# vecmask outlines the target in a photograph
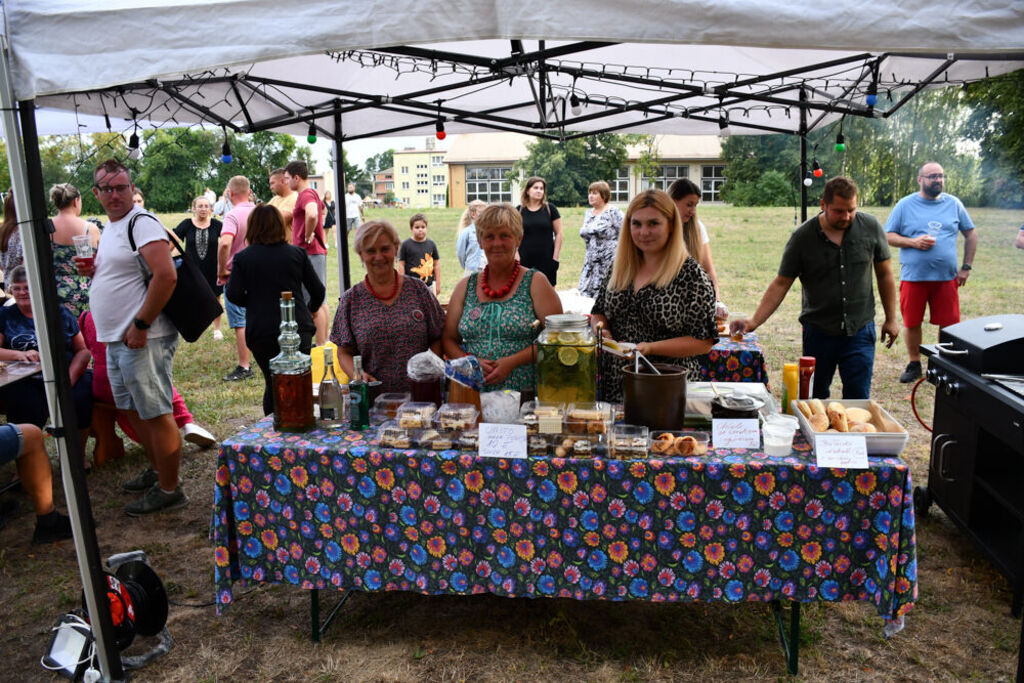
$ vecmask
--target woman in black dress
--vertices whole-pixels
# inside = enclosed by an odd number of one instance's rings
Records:
[[[198,263],[201,271],[215,294],[219,297],[222,292],[222,286],[217,284],[217,248],[222,226],[222,222],[212,217],[212,207],[209,201],[203,194],[194,199],[192,206],[193,217],[184,219],[173,231],[185,244],[186,251],[192,254]],[[221,323],[221,316],[218,316],[213,324],[215,340],[222,340]]]
[[[282,215],[276,207],[268,205],[256,206],[248,217],[246,235],[247,246],[234,256],[231,275],[224,291],[228,300],[246,309],[245,342],[264,375],[265,383],[263,406],[265,416],[273,412],[273,399],[270,360],[280,352],[278,337],[280,333],[280,294],[286,290],[293,293],[295,319],[300,337],[300,350],[309,354],[315,329],[310,310],[318,310],[325,299],[325,288],[303,248],[290,245]],[[303,285],[310,292],[309,306],[301,295]]]
[[[555,286],[563,238],[561,218],[557,208],[546,200],[546,182],[542,177],[532,176],[526,180],[521,196],[521,205],[516,208],[522,216],[523,236],[519,250],[521,265],[526,268],[534,268],[544,273],[553,287]]]

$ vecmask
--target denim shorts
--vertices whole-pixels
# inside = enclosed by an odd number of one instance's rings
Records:
[[[172,401],[172,375],[174,355],[179,337],[175,334],[148,339],[145,347],[138,349],[130,349],[121,341],[108,343],[106,349],[109,381],[117,408],[136,411],[141,419],[148,420],[173,412]]]
[[[4,424],[0,426],[0,466],[13,461],[22,454],[24,447],[24,438],[21,430],[16,424]]]
[[[228,326],[232,329],[246,327],[246,309],[230,302],[225,296],[225,310],[227,314]]]
[[[326,270],[326,254],[310,255],[309,258],[314,270],[321,282],[326,286],[327,275]],[[302,296],[308,307],[310,301],[310,295],[304,284],[302,287]],[[315,311],[309,311],[312,313]]]

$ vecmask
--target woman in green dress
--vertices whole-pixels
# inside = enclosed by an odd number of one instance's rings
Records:
[[[471,354],[479,358],[485,377],[485,391],[502,390],[534,391],[536,386],[532,345],[538,332],[533,326],[534,321],[562,311],[561,303],[552,285],[542,273],[522,267],[515,256],[523,237],[522,218],[511,204],[488,205],[475,220],[478,241],[487,258],[487,265],[483,272],[470,274],[457,284],[449,302],[442,341],[445,353],[451,359]]]

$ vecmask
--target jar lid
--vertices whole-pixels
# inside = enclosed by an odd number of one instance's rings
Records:
[[[759,410],[765,403],[759,399],[745,394],[738,393],[729,395],[719,395],[712,399],[712,403],[730,410]]]
[[[588,316],[580,314],[559,314],[549,315],[545,317],[545,324],[546,328],[554,330],[566,330],[586,328],[588,324]]]

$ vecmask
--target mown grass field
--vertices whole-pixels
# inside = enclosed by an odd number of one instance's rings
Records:
[[[125,460],[96,470],[88,479],[102,555],[144,548],[175,601],[168,624],[176,644],[169,654],[136,674],[136,680],[174,681],[191,680],[453,681],[526,680],[598,681],[784,679],[787,675],[773,625],[762,606],[709,604],[673,605],[435,597],[406,594],[358,595],[349,602],[321,645],[309,642],[307,594],[291,588],[264,586],[241,596],[226,615],[217,618],[213,608],[213,552],[208,538],[216,452],[186,447],[183,475],[192,504],[183,510],[143,520],[125,518],[119,484],[142,466],[143,457],[136,447]],[[800,680],[1011,680],[1016,667],[1020,620],[1009,617],[1010,586],[936,507],[917,526],[920,596],[903,633],[885,640],[876,611],[868,604],[810,604],[804,607]],[[4,605],[0,639],[7,680],[53,680],[38,664],[57,616],[80,604],[80,582],[72,544],[31,547],[32,517],[21,494],[22,511],[0,534],[0,605]],[[709,229],[724,302],[736,313],[751,313],[777,268],[781,250],[794,223],[793,210],[702,206],[699,214]],[[222,439],[260,416],[261,379],[226,384],[219,378],[235,365],[231,338],[216,343],[209,334],[198,343],[180,345],[175,367],[176,382],[199,421]],[[981,240],[972,277],[961,293],[963,318],[1024,310],[1024,251],[1012,248],[1024,211],[971,210]],[[901,340],[891,349],[878,348],[873,393],[912,434],[905,456],[917,484],[927,481],[928,433],[912,415],[909,386],[895,381],[907,359]],[[775,392],[781,388],[781,364],[800,355],[798,285],[761,331]],[[442,301],[446,301],[458,277],[454,247],[459,210],[427,211],[442,260]],[[559,289],[575,286],[584,250],[578,234],[583,208],[562,210],[566,235]],[[379,210],[369,215],[390,219],[406,237],[410,211]],[[925,423],[931,423],[930,385],[918,390],[917,407]],[[330,258],[329,302],[339,295],[333,249]],[[864,209],[884,221],[889,209]],[[354,260],[353,281],[364,273]],[[183,216],[165,216],[171,226]],[[934,342],[933,327],[924,338]]]

